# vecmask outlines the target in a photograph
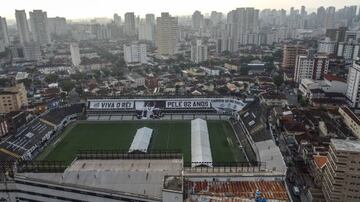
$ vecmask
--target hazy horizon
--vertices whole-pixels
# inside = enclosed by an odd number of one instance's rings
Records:
[[[328,7],[329,6],[334,6],[338,9],[347,6],[354,5],[359,6],[360,2],[357,0],[349,0],[345,1],[335,0],[318,0],[315,2],[310,2],[303,0],[281,0],[277,1],[275,6],[273,1],[253,0],[254,1],[246,0],[242,1],[232,0],[228,0],[224,3],[219,4],[218,2],[214,1],[211,2],[202,0],[195,1],[193,0],[182,0],[180,4],[173,0],[135,0],[131,1],[127,0],[92,0],[91,2],[84,0],[77,0],[73,1],[67,0],[58,1],[40,0],[30,0],[26,1],[20,0],[12,0],[11,3],[3,3],[0,8],[0,15],[9,19],[15,19],[15,9],[21,10],[24,9],[28,12],[35,9],[40,9],[48,12],[48,17],[62,16],[71,19],[84,19],[98,17],[106,17],[110,18],[115,12],[122,16],[126,12],[135,12],[135,14],[143,16],[147,13],[153,13],[158,16],[161,12],[168,12],[173,15],[191,15],[195,10],[199,10],[204,13],[208,13],[214,10],[225,13],[238,7],[254,7],[260,9],[270,8],[273,9],[280,9],[282,8],[288,10],[292,7],[299,9],[303,5],[305,5],[307,9],[312,11],[320,6]]]

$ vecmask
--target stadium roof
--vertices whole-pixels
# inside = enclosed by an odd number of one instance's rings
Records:
[[[274,142],[271,138],[270,140],[261,141],[259,142],[255,142],[255,144],[258,150],[259,154],[259,158],[261,162],[265,162],[266,168],[267,169],[271,171],[285,173],[287,169],[287,168],[280,150],[278,146],[276,146]]]
[[[191,154],[192,166],[206,165],[207,166],[212,167],[212,159],[211,150],[208,131],[207,124],[205,120],[197,118],[197,119],[191,121]]]
[[[149,145],[153,130],[149,128],[145,127],[138,129],[133,140],[131,145],[129,149],[129,152],[138,151],[145,152],[146,154]]]
[[[177,176],[181,175],[182,167],[183,164],[182,159],[123,159],[101,160],[93,160],[87,159],[85,160],[76,160],[62,173],[37,173],[33,172],[17,173],[17,175],[23,178],[27,177],[33,180],[44,180],[41,182],[50,182],[59,183],[66,186],[78,188],[86,188],[91,190],[111,193],[115,195],[120,194],[127,196],[136,196],[148,199],[140,201],[161,201],[163,185],[165,176]]]

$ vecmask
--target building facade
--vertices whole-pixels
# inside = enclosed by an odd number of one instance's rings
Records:
[[[2,40],[2,42],[5,46],[9,46],[10,45],[10,41],[9,39],[7,26],[6,19],[0,16],[0,44]]]
[[[353,41],[348,41],[350,42],[339,42],[337,53],[337,56],[342,57],[346,60],[356,60],[356,58],[360,56],[360,44]]]
[[[17,26],[17,30],[19,37],[21,45],[22,44],[28,43],[31,41],[30,36],[30,34],[29,27],[25,10],[16,10],[15,13]]]
[[[204,44],[203,45],[201,40],[197,40],[196,43],[191,45],[191,61],[195,63],[199,63],[207,60],[208,58],[208,49],[207,45]]]
[[[226,29],[231,39],[232,44],[229,50],[233,52],[238,51],[240,45],[253,44],[258,44],[259,42],[258,38],[259,32],[259,10],[249,7],[251,8],[238,8],[235,10],[230,11],[227,15],[227,25]]]
[[[71,57],[72,63],[75,66],[79,66],[81,62],[80,52],[79,45],[76,43],[71,43],[70,46]]]
[[[294,81],[297,83],[301,83],[302,78],[303,79],[311,79],[318,80],[323,79],[325,74],[327,74],[329,66],[329,60],[328,56],[324,55],[313,55],[307,54],[309,55],[297,55],[296,60],[294,72]]]
[[[171,55],[175,54],[176,49],[177,39],[178,21],[176,17],[172,17],[169,13],[163,13],[160,15],[162,16],[157,18],[156,35],[156,44],[158,51],[159,54],[164,55]]]
[[[55,17],[53,18],[48,18],[48,20],[49,30],[50,34],[61,35],[63,35],[67,33],[68,32],[68,28],[66,20],[66,18],[62,17]]]
[[[284,45],[283,54],[282,68],[287,69],[293,69],[295,66],[296,60],[296,56],[299,55],[306,54],[306,50],[303,46],[299,45],[295,45],[287,44],[289,45]]]
[[[136,34],[135,25],[135,16],[133,12],[127,12],[129,13],[125,13],[125,18],[124,16],[125,21],[124,22],[124,31],[127,36],[134,36]]]
[[[331,143],[329,149],[327,157],[328,161],[327,161],[323,177],[322,184],[322,188],[326,201],[330,201],[334,202],[341,201],[360,201],[360,185],[359,181],[360,177],[360,141],[335,139],[331,139]]]
[[[352,65],[349,69],[347,81],[347,89],[345,94],[348,100],[348,105],[356,110],[360,110],[360,61],[358,60],[359,61],[354,61]]]
[[[335,41],[331,41],[329,37],[326,37],[325,39],[318,42],[318,53],[332,54],[336,54],[336,48],[337,43]]]
[[[23,45],[23,49],[24,57],[26,60],[33,60],[37,61],[41,60],[41,55],[40,44],[39,44],[35,42],[28,42]]]
[[[124,59],[126,63],[147,63],[147,57],[146,44],[141,44],[133,43],[129,45],[127,45],[125,44],[123,48],[124,50]]]
[[[27,92],[23,83],[18,84],[14,85],[16,86],[8,87],[0,89],[0,113],[8,113],[14,111],[19,111],[23,106],[27,106],[28,104],[27,96]]]
[[[48,44],[51,42],[49,28],[48,22],[47,13],[42,11],[43,10],[33,10],[33,12],[29,12],[30,16],[31,29],[34,41],[40,44]]]
[[[342,116],[343,120],[346,125],[353,133],[359,140],[360,138],[360,118],[352,112],[349,108],[345,107],[342,107],[341,109],[340,107],[338,111],[341,116]]]

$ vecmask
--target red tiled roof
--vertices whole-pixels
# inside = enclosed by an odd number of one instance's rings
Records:
[[[317,166],[317,167],[322,168],[324,167],[327,162],[327,156],[315,155],[313,157],[314,161]]]
[[[329,81],[337,81],[344,82],[346,81],[342,78],[331,74],[327,74],[323,76],[325,77],[324,78]]]

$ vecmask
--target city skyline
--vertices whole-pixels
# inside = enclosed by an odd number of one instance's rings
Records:
[[[265,2],[258,0],[251,1],[247,0],[241,2],[233,0],[230,0],[225,3],[220,5],[215,2],[209,2],[185,0],[180,4],[176,3],[172,0],[168,1],[158,0],[151,1],[139,0],[135,3],[127,0],[119,2],[112,0],[99,1],[99,0],[92,1],[91,4],[83,0],[73,1],[65,0],[58,3],[52,1],[38,0],[23,1],[19,0],[11,1],[11,4],[3,4],[0,8],[0,15],[12,20],[15,19],[14,13],[15,9],[19,10],[24,9],[27,11],[39,9],[44,10],[48,12],[49,17],[60,16],[66,17],[72,19],[83,19],[97,17],[111,17],[115,13],[122,15],[128,12],[133,12],[137,15],[144,15],[147,13],[153,13],[158,16],[162,12],[168,12],[174,15],[180,16],[183,15],[191,15],[196,9],[204,13],[209,13],[214,10],[226,13],[235,8],[240,7],[254,7],[258,9],[264,9],[268,8],[273,9],[283,9],[288,10],[292,7],[296,8],[300,8],[301,5],[305,5],[307,10],[314,11],[321,6],[327,7],[332,5],[338,9],[351,5],[357,5],[360,3],[356,0],[342,1],[336,0],[328,1],[322,0],[310,3],[303,0],[297,1],[284,1],[286,0],[277,1],[275,6],[271,1]],[[141,8],[138,7],[142,4]]]

